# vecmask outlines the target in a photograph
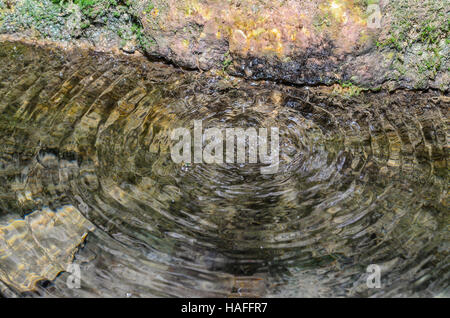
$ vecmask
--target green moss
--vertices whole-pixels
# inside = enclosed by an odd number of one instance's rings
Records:
[[[432,54],[423,60],[421,64],[417,65],[420,73],[424,73],[428,71],[430,72],[433,79],[436,75],[436,73],[440,70],[442,63],[442,55],[436,50],[434,50],[433,54]]]
[[[450,23],[449,14],[446,8],[445,1],[425,0],[391,0],[384,10],[384,14],[389,15],[390,26],[388,36],[383,39],[376,42],[377,47],[381,50],[387,50],[395,53],[395,57],[392,61],[392,78],[397,80],[402,77],[413,78],[417,83],[416,88],[424,88],[429,80],[433,80],[442,69],[446,67],[444,57],[445,46],[449,44]]]
[[[362,92],[367,90],[368,89],[355,85],[353,82],[349,81],[342,81],[333,89],[333,93],[348,98],[359,96]]]
[[[62,15],[63,9],[60,5],[54,4],[52,1],[46,0],[41,1],[29,0],[24,1],[8,5],[6,1],[1,2],[5,10],[1,10],[0,15],[1,20],[0,27],[0,33],[12,33],[21,31],[32,27],[38,32],[43,35],[53,37],[57,39],[62,39],[61,30],[65,26],[65,21]]]
[[[445,7],[445,1],[425,0],[421,1],[413,0],[391,0],[387,9],[392,21],[389,33],[389,37],[383,41],[377,42],[377,46],[381,48],[388,46],[395,49],[400,52],[404,51],[414,43],[420,43],[431,46],[438,44],[441,39],[445,39],[448,35],[450,31],[450,22],[448,14]]]
[[[325,14],[315,16],[313,20],[313,24],[314,26],[317,30],[321,30],[324,26],[329,27],[331,26],[331,22],[330,17],[328,13],[323,13]]]
[[[146,13],[150,13],[155,7],[153,3],[151,2],[149,2],[145,10]]]
[[[27,29],[34,29],[43,37],[47,37],[56,40],[68,40],[74,37],[83,36],[90,28],[95,26],[100,20],[105,25],[103,28],[116,34],[123,40],[127,41],[132,40],[136,40],[143,49],[148,49],[155,43],[154,40],[146,36],[143,32],[142,26],[138,20],[134,18],[129,7],[131,4],[131,1],[115,0],[25,0],[17,5],[15,10],[8,10],[8,12],[4,13],[6,5],[4,0],[0,0],[0,29],[0,33],[10,33],[21,32]],[[79,7],[81,21],[79,22],[78,27],[81,31],[81,36],[79,32],[74,35],[71,30],[67,28],[67,19],[74,14],[73,7],[69,5],[72,3]],[[148,7],[154,7],[151,2]]]
[[[232,63],[232,59],[230,55],[230,52],[226,52],[224,55],[224,58],[222,64],[223,68],[223,72],[224,70],[225,72]]]

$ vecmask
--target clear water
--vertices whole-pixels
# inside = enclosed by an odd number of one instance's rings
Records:
[[[350,98],[333,93],[329,88],[297,88],[184,71],[159,63],[109,56],[105,54],[39,48],[5,42],[0,44],[0,290],[4,296],[26,295],[31,296],[205,297],[380,296],[449,296],[448,128],[449,98],[435,92],[364,93]],[[170,131],[178,127],[192,127],[192,121],[202,119],[204,127],[280,127],[280,167],[275,175],[261,175],[259,164],[175,164],[170,157]],[[368,289],[366,268],[372,263],[382,268],[380,289]],[[67,268],[72,263],[80,265],[81,288],[69,288],[70,273]]]

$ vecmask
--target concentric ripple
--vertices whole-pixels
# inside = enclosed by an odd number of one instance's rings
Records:
[[[449,296],[448,136],[449,98],[436,92],[367,93],[351,98],[333,93],[330,88],[295,88],[263,82],[255,83],[216,75],[187,72],[159,63],[151,63],[139,58],[128,59],[84,51],[53,50],[14,43],[1,43],[0,48],[0,244],[0,293],[7,296],[26,294],[32,296],[109,296],[130,297],[167,296],[189,297],[200,296]],[[171,130],[180,127],[192,128],[194,120],[202,120],[203,128],[280,127],[280,165],[276,175],[260,174],[260,164],[175,164],[171,158]],[[377,263],[382,269],[382,289],[368,289],[366,267]],[[81,289],[72,289],[66,284],[70,274],[66,268],[73,263],[81,266]]]

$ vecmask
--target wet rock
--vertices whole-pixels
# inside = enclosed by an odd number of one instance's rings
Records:
[[[81,36],[82,30],[81,28],[82,14],[80,10],[80,7],[72,3],[70,3],[67,9],[69,15],[66,19],[66,26],[68,30],[68,31],[73,37],[77,38]]]
[[[434,87],[443,90],[449,90],[448,61],[445,54],[448,49],[448,26],[445,20],[446,8],[438,1],[429,0],[420,4],[398,0],[373,2],[369,5],[363,1],[331,1],[317,0],[305,2],[293,1],[251,1],[237,2],[156,0],[151,2],[152,11],[146,10],[150,2],[145,0],[133,0],[132,8],[144,27],[144,33],[154,39],[157,44],[146,49],[180,65],[204,69],[221,68],[227,59],[216,52],[230,53],[235,63],[244,67],[231,67],[226,70],[231,74],[258,79],[266,79],[301,84],[349,82],[370,88],[376,87],[388,81],[398,82],[397,87],[420,88]],[[430,58],[417,60],[424,51],[435,56],[434,61]],[[412,52],[407,48],[418,42],[422,48],[418,51]],[[197,56],[208,63],[195,63]],[[405,54],[407,62],[399,62]],[[437,21],[433,12],[439,12]],[[251,62],[258,58],[258,65]],[[408,62],[411,58],[415,59],[413,63]],[[443,40],[442,45],[436,44]]]
[[[80,212],[72,206],[65,206],[55,211],[48,209],[36,211],[26,216],[24,220],[17,220],[9,224],[4,222],[0,222],[0,253],[2,257],[2,270],[0,270],[0,280],[6,282],[18,291],[23,292],[34,290],[37,282],[43,280],[54,280],[61,271],[65,271],[71,262],[78,247],[84,240],[88,232],[94,229],[92,224],[82,216]]]
[[[121,50],[126,53],[129,54],[134,54],[136,52],[137,48],[136,43],[133,41],[128,41],[130,42],[126,42],[125,45],[121,47]]]
[[[360,1],[326,0],[296,1],[292,0],[258,1],[251,0],[235,2],[204,0],[129,0],[126,6],[121,4],[112,5],[109,1],[99,0],[87,5],[72,4],[65,8],[48,0],[41,1],[1,1],[4,8],[0,17],[0,33],[19,33],[23,36],[23,30],[37,30],[38,36],[57,40],[83,38],[98,46],[106,45],[99,38],[107,38],[106,44],[120,46],[125,53],[133,53],[138,47],[146,52],[149,56],[161,58],[187,68],[207,70],[224,68],[230,75],[300,84],[315,84],[350,83],[368,88],[389,87],[448,90],[450,84],[448,52],[449,48],[448,1],[428,0],[418,2],[414,0],[398,0]],[[137,44],[128,44],[132,39],[136,39]],[[112,32],[121,39],[115,40]],[[230,56],[233,62],[230,66]]]

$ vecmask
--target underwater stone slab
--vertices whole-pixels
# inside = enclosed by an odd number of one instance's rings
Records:
[[[32,291],[35,287],[36,283],[43,280],[54,280],[60,272],[65,271],[67,267],[72,261],[79,245],[83,243],[88,233],[94,230],[94,226],[74,207],[67,205],[54,211],[48,208],[36,211],[28,215],[24,219],[14,220],[9,223],[4,222],[0,226],[0,280],[21,292]]]

